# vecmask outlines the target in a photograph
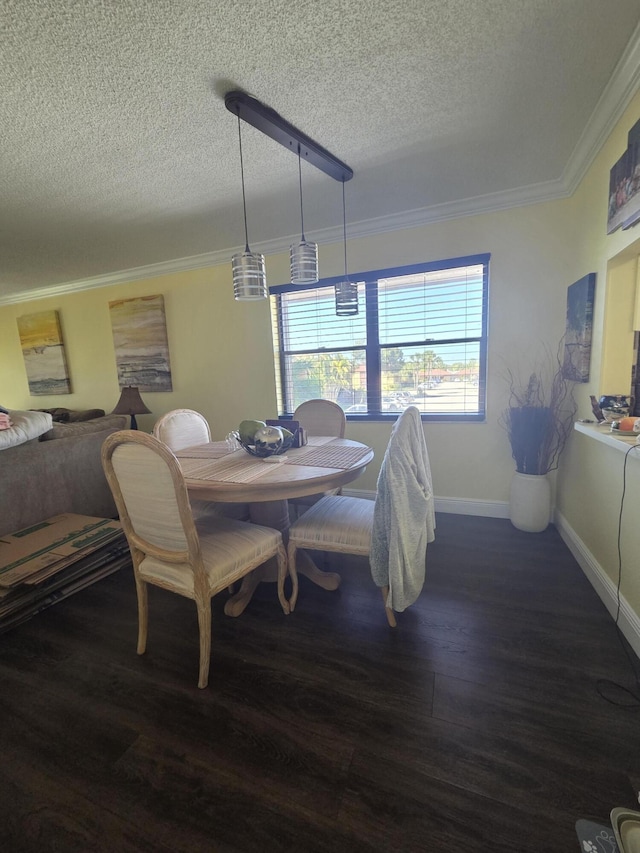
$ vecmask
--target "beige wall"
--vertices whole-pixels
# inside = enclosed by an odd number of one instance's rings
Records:
[[[150,429],[159,414],[182,405],[204,412],[216,437],[222,437],[244,417],[261,418],[275,416],[275,388],[268,304],[233,301],[229,265],[225,265],[24,303],[0,307],[0,381],[2,404],[15,409],[52,406],[113,408],[119,395],[108,307],[111,299],[158,293],[164,294],[174,392],[142,395],[153,414],[139,417],[140,428]],[[566,291],[574,251],[567,241],[560,238],[568,202],[560,201],[354,240],[350,245],[350,269],[361,270],[487,252],[491,252],[489,379],[488,411],[486,424],[426,424],[436,492],[441,496],[492,501],[506,501],[513,467],[506,435],[497,421],[506,399],[505,367],[521,364],[525,370],[530,355],[547,343],[555,344],[563,331]],[[60,314],[74,393],[68,396],[30,397],[19,342],[15,317],[47,308],[56,308]],[[348,435],[373,445],[380,461],[389,435],[389,425],[374,424],[348,425]],[[339,273],[340,247],[321,247],[320,260],[325,275]],[[273,282],[286,275],[286,256],[268,258],[268,275]],[[374,464],[357,483],[363,489],[374,490],[378,467]]]
[[[626,149],[628,132],[640,116],[640,95],[637,95],[611,134],[571,201],[571,215],[575,229],[582,235],[573,279],[592,271],[597,273],[591,380],[582,390],[580,416],[587,417],[591,414],[586,401],[589,394],[628,393],[630,385],[629,366],[631,362],[633,295],[637,255],[640,251],[640,226],[606,236],[607,199],[609,170]],[[624,453],[576,433],[572,438],[559,473],[557,493],[557,509],[587,553],[589,560],[603,571],[612,594],[619,579],[618,531],[624,478],[626,483],[620,538],[622,608],[637,629],[640,625],[640,526],[637,521],[640,498],[640,450],[632,450],[626,466]]]
[[[507,401],[505,367],[526,370],[543,346],[554,347],[564,331],[567,286],[591,271],[597,273],[592,381],[576,389],[582,418],[590,414],[589,395],[612,390],[599,385],[608,271],[632,251],[639,229],[605,235],[609,170],[625,149],[627,132],[640,115],[640,95],[625,112],[573,198],[439,223],[349,241],[349,265],[352,272],[486,252],[491,252],[487,421],[481,424],[425,424],[436,495],[471,501],[506,502],[514,465],[499,417]],[[0,403],[13,409],[50,406],[113,408],[119,395],[108,309],[108,300],[157,293],[164,294],[174,388],[172,393],[143,395],[153,414],[139,417],[140,427],[150,430],[157,416],[175,407],[194,407],[210,420],[214,437],[221,438],[245,417],[262,418],[276,415],[269,311],[267,303],[235,303],[233,297],[229,264],[14,305],[0,306]],[[585,543],[611,580],[617,576],[615,546],[621,489],[622,455],[574,434],[559,473],[557,503],[563,519]],[[30,397],[15,324],[17,315],[56,308],[60,313],[74,391],[70,396]],[[349,424],[346,433],[375,447],[377,461],[358,482],[358,487],[372,491],[389,433],[388,424]],[[324,276],[341,272],[342,250],[337,246],[320,246],[320,264]],[[622,590],[640,614],[640,570],[637,557]],[[266,259],[269,281],[277,284],[287,279],[287,257],[283,255]],[[624,521],[623,542],[631,555],[640,555],[640,526]]]

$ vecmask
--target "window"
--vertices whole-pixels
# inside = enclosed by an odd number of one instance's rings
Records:
[[[485,390],[487,334],[488,254],[351,275],[351,280],[358,283],[360,313],[352,317],[336,317],[334,287],[339,278],[322,280],[319,284],[304,287],[288,285],[271,288],[273,325],[280,414],[292,414],[298,404],[308,399],[319,397],[336,401],[352,419],[392,418],[409,405],[416,405],[427,420],[484,420],[485,410]]]

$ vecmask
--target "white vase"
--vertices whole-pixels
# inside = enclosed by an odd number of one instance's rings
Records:
[[[550,482],[545,474],[522,474],[516,472],[513,476],[510,489],[509,516],[512,523],[517,529],[527,532],[542,532],[547,528],[550,518],[551,494]]]

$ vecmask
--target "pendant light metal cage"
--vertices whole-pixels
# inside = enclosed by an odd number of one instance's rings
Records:
[[[358,285],[346,280],[339,283],[335,286],[335,307],[337,316],[348,316],[357,315],[359,311],[358,300]]]
[[[268,298],[264,255],[246,250],[232,256],[232,267],[234,298],[238,301],[252,301]]]

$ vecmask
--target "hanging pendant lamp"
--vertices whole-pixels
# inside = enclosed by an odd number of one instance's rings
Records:
[[[346,221],[345,188],[345,183],[343,180],[342,185],[343,220],[344,260],[344,280],[335,285],[335,294],[336,316],[348,316],[357,315],[359,310],[358,303],[358,286],[350,281],[348,277],[347,256]]]
[[[302,192],[301,161],[301,147],[298,142],[299,187],[301,220],[301,241],[296,245],[290,245],[290,275],[292,284],[306,284],[318,282],[318,248],[316,243],[305,240]]]
[[[245,234],[245,250],[232,256],[232,269],[234,297],[237,301],[250,301],[266,299],[268,295],[267,291],[264,255],[252,252],[249,247],[247,221],[245,190],[240,119],[240,113],[238,109],[238,125],[240,160]]]

